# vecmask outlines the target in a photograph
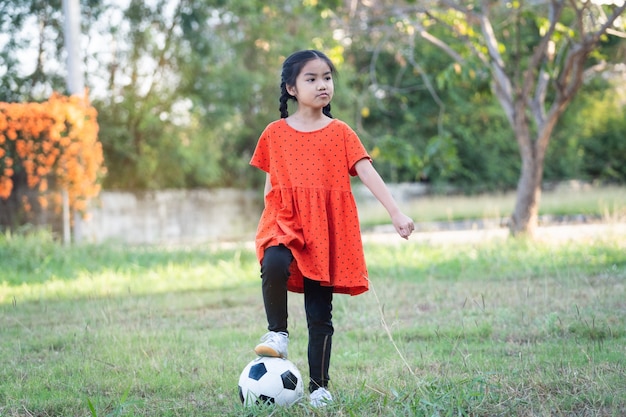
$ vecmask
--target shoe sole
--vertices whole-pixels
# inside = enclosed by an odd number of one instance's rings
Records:
[[[260,356],[265,357],[271,357],[282,358],[286,359],[286,355],[281,354],[275,350],[267,346],[257,346],[255,349],[255,353]]]

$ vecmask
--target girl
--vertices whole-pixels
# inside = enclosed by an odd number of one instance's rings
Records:
[[[250,164],[266,172],[265,207],[259,222],[256,238],[256,251],[261,267],[262,291],[269,331],[254,350],[259,356],[287,357],[288,336],[287,323],[287,291],[303,293],[309,335],[308,350],[310,400],[313,407],[323,406],[333,400],[328,390],[331,343],[334,330],[331,318],[333,293],[356,295],[367,291],[368,283],[357,210],[350,186],[350,176],[357,175],[386,209],[396,230],[403,238],[408,239],[414,229],[413,220],[401,212],[384,182],[373,166],[371,159],[354,131],[344,122],[331,118],[330,105],[334,93],[333,76],[337,71],[329,58],[319,51],[307,50],[294,53],[284,61],[281,74],[280,119],[269,124],[260,136]],[[297,110],[289,116],[287,104],[289,100],[297,101]]]

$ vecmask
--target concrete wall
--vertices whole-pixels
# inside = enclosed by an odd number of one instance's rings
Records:
[[[226,189],[216,190],[175,190],[139,193],[121,192],[102,192],[90,212],[90,218],[81,224],[82,240],[88,242],[116,241],[135,244],[144,243],[176,243],[254,238],[254,234],[261,211],[261,192],[246,191]]]
[[[92,206],[89,220],[83,221],[80,228],[81,240],[87,242],[97,242],[114,241],[134,244],[153,243],[177,243],[213,241],[253,240],[262,208],[262,191],[251,191],[228,189],[216,190],[174,190],[137,193],[104,191]],[[425,186],[418,184],[398,184],[389,186],[398,201],[406,201],[427,192]],[[359,208],[379,203],[362,184],[358,183],[352,188]]]

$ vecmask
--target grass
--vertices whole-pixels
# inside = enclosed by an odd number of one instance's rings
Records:
[[[366,248],[372,291],[356,297],[336,296],[334,308],[335,334],[331,371],[331,389],[337,402],[323,411],[312,410],[306,402],[289,409],[274,408],[242,409],[237,396],[237,380],[242,369],[253,357],[252,348],[266,328],[254,251],[245,244],[222,248],[207,244],[187,247],[142,247],[111,245],[88,245],[62,248],[45,234],[0,237],[0,416],[414,416],[620,416],[626,414],[626,236],[561,243],[496,240],[476,244],[430,245],[413,241],[385,245],[368,243]],[[290,357],[306,378],[306,327],[301,295],[290,295]]]
[[[450,196],[439,195],[420,197],[403,204],[403,209],[417,222],[451,222],[463,220],[495,220],[499,222],[503,219],[510,217],[514,209],[516,197],[514,192],[495,194],[486,194],[475,196],[454,195]],[[540,207],[540,216],[560,217],[565,216],[581,216],[608,221],[615,221],[626,218],[626,188],[617,186],[592,187],[574,183],[570,185],[563,185],[552,190],[542,192]],[[360,202],[359,207],[362,223],[369,227],[388,223],[388,216],[385,210],[374,200]]]

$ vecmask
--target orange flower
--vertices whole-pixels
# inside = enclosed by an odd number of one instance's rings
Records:
[[[30,189],[34,189],[37,184],[39,183],[40,179],[39,177],[32,175],[31,175],[27,177],[27,184]]]
[[[23,162],[22,160],[22,165],[27,173],[28,174],[32,174],[34,171],[34,164],[32,160],[24,160]]]
[[[24,209],[26,212],[30,212],[32,208],[26,196],[23,196],[22,199],[22,205]]]
[[[15,142],[15,148],[18,155],[19,156],[23,158],[24,158],[27,153],[26,150],[26,143],[22,140],[20,140]]]
[[[39,205],[44,209],[46,209],[48,206],[48,201],[46,197],[40,195],[40,196],[37,197]]]
[[[13,191],[13,185],[8,174],[13,175],[12,165],[16,164],[25,171],[27,185],[31,188],[38,186],[40,194],[40,204],[47,204],[49,194],[56,203],[58,192],[53,189],[48,189],[49,179],[54,179],[55,186],[68,191],[72,209],[79,212],[84,210],[89,199],[97,195],[100,190],[99,182],[106,173],[104,163],[102,147],[98,139],[97,111],[89,103],[87,90],[84,97],[66,97],[56,93],[52,94],[48,101],[41,103],[0,103],[0,153],[0,167],[4,166],[4,175],[0,177],[0,198],[7,199]],[[30,210],[28,202],[24,201],[24,209]]]
[[[0,198],[7,199],[8,199],[11,194],[13,186],[13,183],[10,178],[4,177],[5,176],[0,176]]]
[[[38,166],[36,171],[38,176],[43,177],[48,174],[48,169],[44,166]]]

